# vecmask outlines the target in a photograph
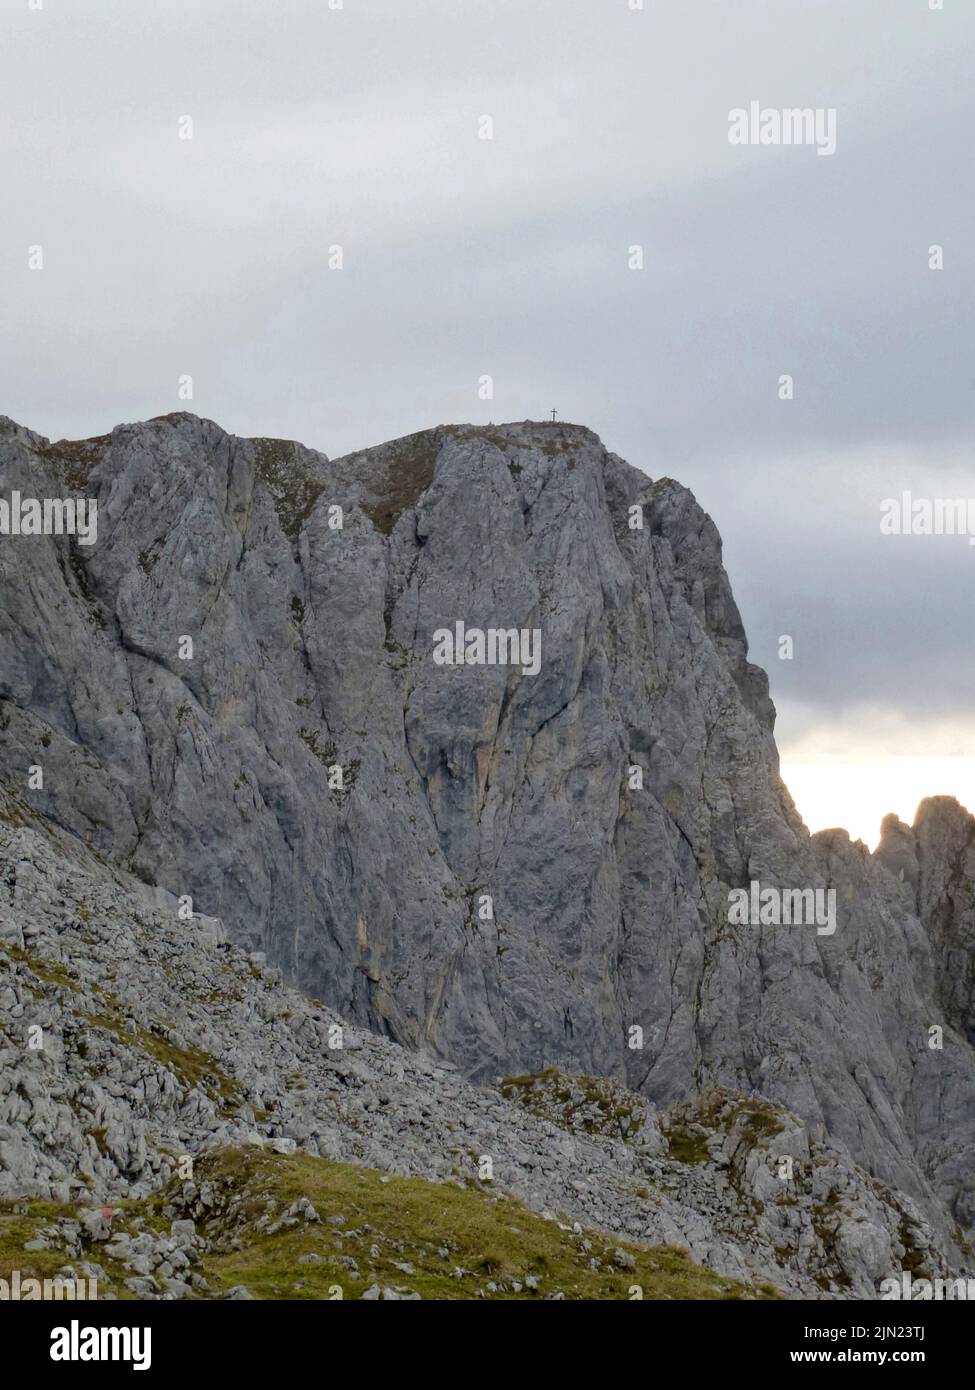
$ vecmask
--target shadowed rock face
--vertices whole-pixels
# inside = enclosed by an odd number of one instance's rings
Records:
[[[935,986],[945,1021],[975,1044],[975,827],[975,819],[952,797],[931,797],[920,804],[912,829],[893,816],[886,817],[877,855],[907,888],[913,907],[926,926],[934,954]]]
[[[441,428],[331,462],[295,443],[233,439],[210,422],[179,414],[118,430],[96,442],[53,445],[6,420],[0,427],[0,495],[97,497],[98,541],[90,550],[65,537],[0,537],[0,775],[21,803],[81,837],[109,861],[223,919],[233,940],[262,952],[294,982],[363,1025],[449,1058],[474,1079],[549,1066],[610,1076],[666,1105],[713,1085],[760,1093],[786,1105],[883,1179],[918,1198],[944,1231],[974,1219],[975,1059],[971,1045],[970,818],[958,808],[923,814],[913,832],[889,826],[875,858],[840,831],[809,837],[779,779],[766,677],[751,664],[713,525],[686,489],[629,467],[582,427],[541,424]],[[756,882],[785,889],[836,890],[836,928],[728,923],[729,891]],[[460,622],[470,629],[540,632],[542,664],[534,677],[511,665],[437,665],[434,634]],[[28,789],[28,768],[43,766],[43,789]],[[928,1047],[931,1026],[945,1027],[942,1050]]]

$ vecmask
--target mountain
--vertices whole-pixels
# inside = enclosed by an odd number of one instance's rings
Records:
[[[975,1216],[971,817],[952,801],[923,802],[913,830],[888,820],[876,855],[838,830],[810,837],[780,780],[766,676],[751,663],[714,526],[685,488],[626,465],[585,428],[557,423],[443,427],[333,461],[290,441],[235,439],[210,422],[181,414],[119,428],[99,440],[53,443],[7,420],[0,421],[0,497],[97,499],[97,542],[66,536],[0,536],[0,777],[23,833],[65,835],[107,872],[139,880],[164,912],[218,919],[231,944],[263,955],[286,983],[320,999],[356,1030],[456,1067],[466,1083],[546,1071],[602,1077],[666,1111],[715,1090],[785,1108],[807,1136],[915,1209],[948,1265],[964,1262]],[[753,889],[836,896],[831,924],[733,920],[729,905]],[[863,1218],[881,1264],[885,1221]],[[446,664],[458,640],[484,663]]]

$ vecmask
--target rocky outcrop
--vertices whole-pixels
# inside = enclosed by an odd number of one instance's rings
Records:
[[[946,1023],[963,1033],[971,1043],[975,1043],[975,819],[952,798],[936,797],[921,802],[912,832],[918,864],[915,905],[934,948],[938,996],[943,1005]]]
[[[975,1059],[968,1034],[970,964],[961,840],[942,864],[936,825],[912,847],[889,832],[877,857],[839,831],[810,838],[780,780],[766,677],[751,664],[713,525],[684,487],[628,467],[585,429],[561,424],[442,428],[335,461],[282,441],[233,439],[211,423],[179,414],[80,444],[53,444],[7,421],[0,429],[0,494],[97,498],[98,543],[26,535],[0,542],[0,772],[21,813],[63,827],[116,867],[224,922],[229,936],[354,1023],[454,1064],[473,1081],[546,1069],[608,1077],[665,1108],[714,1087],[763,1096],[799,1115],[810,1133],[918,1204],[946,1251],[971,1228],[975,1135]],[[833,921],[730,920],[729,895],[755,886],[833,900]],[[448,665],[435,658],[460,622],[469,634],[512,633],[520,662]]]

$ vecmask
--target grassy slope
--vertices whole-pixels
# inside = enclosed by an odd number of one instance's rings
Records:
[[[243,1283],[257,1299],[357,1298],[374,1284],[420,1294],[424,1299],[539,1298],[560,1290],[567,1299],[630,1299],[635,1285],[647,1299],[733,1299],[775,1296],[771,1290],[752,1289],[696,1265],[681,1250],[644,1248],[595,1233],[576,1234],[486,1187],[466,1187],[384,1175],[372,1170],[320,1160],[304,1154],[280,1155],[255,1148],[217,1150],[198,1159],[194,1181],[215,1193],[215,1217],[205,1232],[217,1247],[196,1266],[216,1294]],[[23,1243],[57,1216],[71,1216],[73,1209],[32,1202],[28,1214],[17,1214],[10,1203],[0,1205],[0,1277],[8,1278],[13,1267],[40,1277],[53,1275],[67,1259],[59,1252],[23,1252]],[[140,1225],[167,1230],[170,1216],[179,1214],[178,1185],[141,1201],[120,1204],[113,1226],[131,1231]],[[319,1213],[320,1222],[300,1220],[272,1234],[255,1223],[274,1224],[291,1203],[305,1196]],[[97,1243],[85,1255],[105,1267],[122,1297],[124,1271],[107,1261]],[[618,1269],[613,1256],[620,1248],[633,1257],[633,1267]],[[537,1290],[527,1287],[526,1277],[538,1279]],[[396,1263],[413,1266],[413,1274],[396,1268]],[[358,1265],[358,1275],[340,1257]],[[307,1254],[321,1259],[298,1263]]]

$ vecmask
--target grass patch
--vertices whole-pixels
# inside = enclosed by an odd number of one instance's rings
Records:
[[[710,1162],[711,1158],[705,1135],[700,1135],[681,1125],[674,1125],[664,1132],[668,1143],[669,1157],[678,1162],[689,1164]]]
[[[222,1072],[212,1055],[193,1045],[178,1046],[161,1034],[142,1027],[128,1028],[113,999],[109,997],[109,1010],[101,1013],[80,1015],[92,1026],[112,1031],[122,1041],[146,1054],[175,1075],[184,1087],[198,1089],[209,1095],[226,1114],[242,1104],[236,1083]]]
[[[421,495],[432,483],[437,459],[442,444],[439,431],[424,431],[406,437],[387,446],[387,456],[385,460],[385,474],[380,490],[373,493],[371,499],[363,502],[363,509],[378,531],[388,536],[403,513],[413,508]]]
[[[23,948],[9,943],[0,943],[0,951],[11,959],[23,965],[38,979],[53,986],[78,991],[79,987],[70,976],[66,967],[59,962],[47,960],[33,955]]]
[[[294,441],[259,437],[248,440],[254,449],[256,474],[271,495],[281,527],[290,540],[295,541],[325,486],[299,458],[298,449]]]
[[[337,749],[334,741],[330,740],[323,746],[319,744],[319,735],[317,731],[302,727],[298,732],[300,737],[312,753],[323,766],[328,768],[336,763]]]
[[[647,1249],[600,1234],[577,1235],[508,1198],[481,1187],[431,1183],[419,1178],[387,1177],[375,1171],[298,1154],[282,1156],[255,1149],[229,1149],[207,1156],[197,1164],[195,1181],[207,1180],[254,1217],[267,1210],[267,1198],[280,1210],[305,1196],[319,1213],[320,1221],[246,1239],[246,1223],[232,1222],[227,1238],[241,1247],[205,1257],[200,1269],[215,1290],[243,1283],[258,1298],[328,1299],[340,1288],[344,1298],[355,1298],[373,1284],[419,1293],[423,1299],[463,1300],[481,1296],[505,1300],[539,1298],[560,1290],[567,1299],[628,1300],[633,1286],[640,1286],[646,1299],[738,1299],[765,1295],[693,1263],[684,1252],[669,1248]],[[623,1270],[615,1265],[615,1250],[624,1249],[635,1263]],[[302,1255],[319,1257],[300,1265]]]
[[[643,1099],[605,1078],[586,1076],[569,1076],[552,1067],[536,1074],[518,1075],[504,1078],[498,1087],[505,1099],[519,1103],[528,1111],[574,1132],[628,1139],[638,1132],[647,1118],[647,1108]],[[468,890],[469,901],[479,888]]]
[[[35,447],[35,452],[56,471],[72,490],[83,492],[92,468],[100,461],[110,441],[109,434],[82,440],[62,440]]]
[[[0,1277],[9,1283],[13,1270],[20,1270],[22,1278],[52,1278],[67,1261],[63,1251],[49,1250],[24,1252],[24,1245],[36,1237],[42,1227],[62,1218],[73,1218],[75,1210],[72,1206],[39,1201],[22,1201],[0,1201]],[[26,1213],[18,1210],[27,1207]]]

